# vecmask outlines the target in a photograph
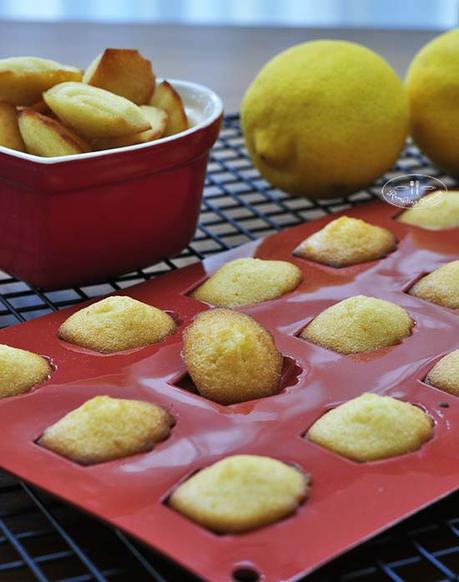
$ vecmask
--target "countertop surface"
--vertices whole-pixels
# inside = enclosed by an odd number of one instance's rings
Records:
[[[210,26],[68,23],[48,23],[8,22],[0,22],[0,57],[30,55],[55,59],[68,64],[84,67],[103,49],[109,47],[137,48],[153,61],[154,68],[158,76],[190,80],[210,86],[223,98],[227,114],[237,112],[245,90],[264,63],[277,53],[297,43],[322,38],[337,38],[361,43],[383,55],[402,77],[414,53],[427,42],[437,35],[439,31],[315,28],[262,28]]]

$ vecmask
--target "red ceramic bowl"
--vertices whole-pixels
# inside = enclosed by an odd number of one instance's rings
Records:
[[[0,147],[0,269],[33,285],[43,288],[54,289],[98,282],[151,264],[177,253],[191,241],[198,219],[209,152],[217,139],[222,117],[222,102],[214,92],[198,84],[182,81],[171,81],[183,100],[192,126],[187,131],[149,143],[98,152],[50,158],[43,158]]]

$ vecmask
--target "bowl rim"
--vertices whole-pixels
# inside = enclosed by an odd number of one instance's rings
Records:
[[[121,153],[139,150],[152,149],[161,145],[178,140],[196,132],[214,123],[223,113],[223,103],[221,98],[211,89],[201,84],[189,81],[167,78],[167,81],[180,91],[180,88],[184,88],[191,89],[198,92],[207,97],[207,101],[212,104],[210,115],[202,121],[186,130],[176,134],[145,143],[104,150],[62,156],[48,157],[39,156],[23,152],[0,146],[0,154],[32,162],[36,164],[51,165],[115,155]],[[159,78],[156,82],[160,82],[165,79]]]

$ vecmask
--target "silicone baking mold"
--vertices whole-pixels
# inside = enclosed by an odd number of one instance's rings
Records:
[[[63,342],[56,335],[59,325],[82,305],[0,331],[0,342],[40,353],[51,360],[55,369],[48,382],[23,395],[0,401],[0,422],[4,436],[0,442],[0,465],[4,469],[126,531],[176,561],[204,579],[214,582],[250,579],[272,582],[294,580],[399,520],[455,490],[459,484],[457,438],[459,427],[459,404],[456,397],[424,384],[424,377],[439,358],[459,347],[458,312],[424,301],[406,293],[419,277],[458,257],[459,229],[434,232],[396,222],[400,210],[379,201],[341,212],[390,229],[398,239],[397,249],[383,259],[346,268],[327,267],[292,255],[301,240],[336,218],[338,214],[292,228],[123,291],[127,295],[171,312],[179,323],[176,333],[159,344],[112,355],[97,354]],[[276,396],[223,407],[196,394],[181,360],[182,332],[196,314],[211,307],[190,297],[189,293],[225,262],[243,256],[289,260],[302,270],[303,280],[299,288],[279,299],[241,308],[270,330],[284,358],[283,390]],[[192,474],[227,455],[249,453],[267,455],[298,466],[313,478],[309,497],[293,516],[270,526],[240,535],[217,535],[193,523],[167,506],[167,499],[176,486]],[[151,401],[167,408],[177,420],[170,437],[150,452],[92,466],[80,466],[35,444],[45,428],[91,397],[100,394]],[[390,395],[420,406],[435,420],[434,437],[416,452],[373,463],[355,463],[308,441],[303,434],[326,410],[368,391]],[[347,297],[362,294],[389,300],[405,308],[416,323],[411,335],[398,345],[363,354],[343,356],[301,339],[297,334],[323,309]]]

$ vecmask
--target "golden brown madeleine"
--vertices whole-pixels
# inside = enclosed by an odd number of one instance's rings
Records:
[[[291,263],[284,261],[266,260],[251,258],[241,258],[229,262],[224,265],[206,281],[191,294],[196,299],[221,307],[234,307],[257,303],[278,298],[294,289],[300,284],[302,277],[300,269]]]
[[[299,470],[281,461],[269,457],[254,455],[236,455],[227,457],[200,471],[181,484],[173,493],[169,500],[170,506],[190,519],[211,530],[221,533],[239,533],[268,525],[294,514],[298,507],[304,500],[308,493],[310,478]]]
[[[318,315],[301,333],[302,338],[334,351],[345,354],[365,352],[397,344],[410,335],[414,323],[406,311],[394,303],[376,298],[359,295],[344,300],[326,309]]]
[[[43,94],[43,98],[49,107],[63,123],[71,127],[79,134],[91,139],[96,138],[116,137],[128,135],[150,129],[150,124],[141,109],[131,101],[108,91],[82,83],[66,82],[55,86]]]
[[[200,395],[211,400],[224,404],[230,404],[273,395],[279,392],[283,358],[277,349],[270,333],[252,318],[244,314],[225,309],[215,309],[199,314],[184,333],[183,358],[187,369]]]
[[[6,345],[0,344],[0,398],[3,398],[25,393],[35,386],[46,381],[52,372],[51,366],[46,359],[34,353]]]
[[[319,445],[355,461],[373,461],[404,454],[418,450],[421,445],[433,437],[433,420],[417,406],[386,396],[366,393],[331,410],[316,421],[307,433],[307,438]]]
[[[380,259],[396,248],[396,238],[390,231],[384,228],[370,224],[360,219],[343,216],[330,222],[326,226],[303,241],[296,250],[295,254],[304,258],[320,263],[336,267],[343,267]]]
[[[172,317],[163,311],[127,296],[112,296],[99,301],[74,313],[60,326],[58,334],[61,339],[88,349],[104,353],[109,353],[141,347],[159,342],[167,336],[174,332],[176,325]]]
[[[19,151],[25,151],[25,146],[19,130],[17,114],[16,108],[11,104],[4,102],[0,102],[0,146],[1,146]]]
[[[152,450],[155,444],[168,438],[174,419],[164,408],[148,402],[113,398],[106,396],[96,396],[70,412],[45,430],[38,442],[41,446],[69,459],[85,465],[98,463]]]
[[[439,389],[459,397],[459,349],[446,355],[435,364],[428,374],[425,381],[429,384]]]
[[[152,97],[149,102],[150,105],[157,107],[166,111],[168,115],[168,121],[165,133],[166,136],[172,135],[188,129],[189,126],[187,117],[181,97],[168,81],[164,81],[156,86],[155,90]]]
[[[459,308],[459,259],[448,263],[422,278],[409,290],[409,294],[418,297],[427,301],[441,305],[448,308],[455,309]]]
[[[142,105],[140,108],[149,121],[151,128],[143,132],[114,138],[100,138],[92,141],[92,145],[95,150],[103,150],[149,142],[161,138],[164,134],[166,128],[168,116],[166,112],[155,107]]]
[[[15,105],[31,105],[41,100],[43,92],[55,85],[67,81],[80,81],[82,77],[82,71],[74,67],[63,65],[55,61],[34,57],[14,57],[10,58],[0,59],[0,101],[5,101]]]
[[[404,211],[396,217],[398,221],[406,224],[413,225],[429,230],[441,230],[459,227],[459,190],[451,190],[447,192],[433,192],[425,196],[421,199],[423,203]]]
[[[90,151],[89,144],[70,129],[66,127],[56,120],[41,114],[31,109],[25,109],[19,113],[18,118],[19,130],[26,147],[27,152],[38,156],[49,157],[61,156],[84,153]]]
[[[153,72],[151,62],[140,54],[138,50],[132,49],[113,49],[109,48],[95,58],[86,70],[83,76],[83,82],[112,92],[140,105],[146,104],[152,95],[155,87],[155,76]]]

